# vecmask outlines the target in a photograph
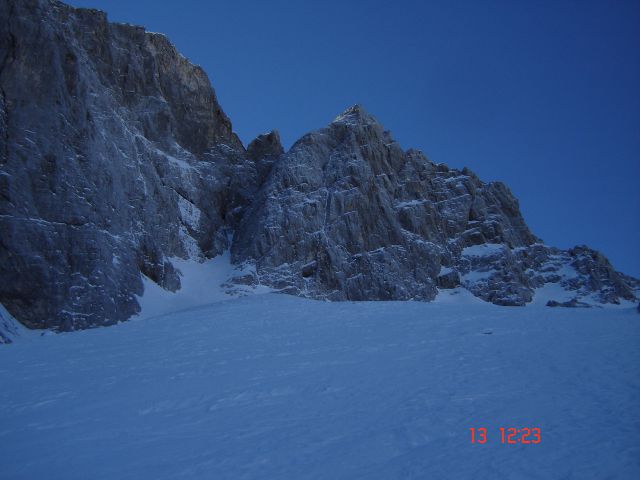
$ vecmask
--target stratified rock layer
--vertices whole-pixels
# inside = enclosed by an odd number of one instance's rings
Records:
[[[11,315],[29,327],[67,330],[114,323],[131,317],[140,309],[136,297],[143,294],[142,274],[172,292],[180,288],[180,275],[170,261],[173,256],[201,260],[231,248],[235,263],[255,263],[255,274],[245,274],[237,283],[263,283],[285,293],[335,300],[432,300],[441,288],[465,287],[482,299],[504,305],[523,305],[532,299],[536,290],[549,284],[558,286],[563,296],[549,301],[562,307],[634,299],[638,281],[615,271],[604,256],[583,246],[566,252],[543,245],[529,230],[509,189],[499,182],[484,183],[466,168],[460,171],[432,162],[417,150],[404,151],[371,115],[354,105],[325,128],[304,136],[285,154],[276,131],[257,137],[245,150],[220,107],[205,72],[182,57],[163,35],[146,32],[142,27],[108,23],[104,12],[76,9],[53,0],[0,0],[0,299]]]

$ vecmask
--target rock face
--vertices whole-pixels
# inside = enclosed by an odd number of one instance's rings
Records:
[[[459,172],[433,163],[418,151],[404,152],[379,123],[359,106],[354,106],[343,113],[326,128],[303,137],[277,162],[255,202],[241,222],[232,252],[237,262],[249,257],[256,260],[261,281],[290,293],[333,300],[400,299],[432,300],[437,292],[437,278],[442,266],[452,266],[464,246],[489,242],[507,244],[515,247],[529,245],[536,241],[520,215],[517,202],[505,186],[498,183],[485,185],[470,171]]]
[[[142,274],[173,292],[180,287],[180,276],[171,263],[171,257],[205,259],[231,248],[234,262],[255,264],[255,274],[238,278],[238,283],[263,283],[285,293],[334,300],[432,300],[442,288],[464,287],[483,300],[505,305],[523,305],[532,299],[536,290],[552,284],[564,294],[549,301],[572,306],[587,302],[612,303],[634,298],[639,282],[615,271],[603,255],[581,246],[566,252],[543,245],[529,230],[509,189],[499,182],[483,183],[468,168],[460,171],[432,162],[416,150],[403,151],[380,124],[358,105],[347,110],[324,129],[305,135],[285,154],[276,131],[260,136],[244,148],[218,103],[205,72],[182,57],[165,37],[134,26],[108,23],[104,12],[76,9],[53,0],[0,0],[0,189],[0,301],[13,316],[29,327],[68,330],[114,323],[128,318],[140,309],[135,296],[143,294]]]
[[[82,328],[127,319],[139,309],[135,296],[143,293],[140,272],[171,291],[180,287],[179,278],[167,258],[218,254],[228,247],[228,228],[233,228],[239,211],[256,188],[257,172],[222,111],[204,71],[181,56],[163,35],[145,32],[141,27],[108,23],[103,12],[71,8],[59,2],[43,0],[0,0],[0,118],[2,145],[0,152],[0,302],[28,327]]]
[[[545,246],[529,230],[520,213],[518,203],[507,187],[499,182],[483,183],[468,169],[458,171],[430,161],[419,151],[403,151],[377,121],[359,106],[353,106],[339,116],[327,127],[302,138],[275,164],[257,197],[241,221],[232,250],[234,261],[254,260],[257,267],[256,280],[286,293],[333,300],[433,300],[439,288],[465,287],[481,299],[502,305],[523,305],[532,300],[535,290],[547,283],[560,282],[579,297],[594,295],[598,303],[618,303],[620,298],[634,299],[634,285],[615,271],[603,256],[584,247],[565,252]]]

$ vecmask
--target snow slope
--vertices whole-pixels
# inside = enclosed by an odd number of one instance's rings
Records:
[[[254,266],[238,266],[231,264],[229,250],[220,255],[203,261],[187,260],[175,257],[170,259],[172,263],[179,273],[182,287],[174,293],[164,289],[147,277],[143,276],[144,290],[143,296],[138,298],[141,310],[137,318],[147,318],[230,299],[250,294],[260,294],[272,292],[271,288],[261,285],[252,286],[233,284],[229,283],[233,277],[241,276],[256,270]]]
[[[0,478],[5,479],[393,479],[397,478],[462,479],[640,479],[639,417],[640,405],[640,317],[632,307],[612,309],[512,308],[487,304],[466,293],[453,291],[433,303],[407,302],[328,303],[275,294],[256,295],[99,329],[26,339],[0,348]],[[543,441],[537,445],[502,445],[499,440],[498,427],[541,427]],[[488,427],[490,435],[486,445],[470,444],[469,427]]]

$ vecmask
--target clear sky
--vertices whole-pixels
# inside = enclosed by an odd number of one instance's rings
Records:
[[[404,148],[420,148],[431,160],[459,168],[467,165],[485,181],[503,180],[520,200],[522,211],[531,229],[547,243],[564,248],[583,243],[605,252],[617,269],[640,278],[640,0],[567,1],[418,1],[332,0],[314,1],[182,0],[178,1],[70,0],[73,5],[107,10],[110,20],[139,24],[168,35],[181,53],[207,70],[222,106],[245,144],[259,133],[279,129],[286,149],[304,133],[323,126],[348,106],[359,102],[389,130]]]

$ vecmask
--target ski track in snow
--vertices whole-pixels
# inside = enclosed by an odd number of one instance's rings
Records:
[[[0,478],[7,479],[394,479],[398,478],[461,479],[640,479],[639,422],[640,317],[632,307],[606,309],[518,308],[489,305],[462,291],[454,291],[431,303],[409,302],[329,303],[274,294],[256,295],[187,309],[177,313],[127,322],[113,327],[47,336],[30,336],[0,348]],[[537,445],[502,445],[497,430],[501,427],[540,427],[543,441]],[[470,443],[469,427],[487,427],[490,437],[485,445]]]

